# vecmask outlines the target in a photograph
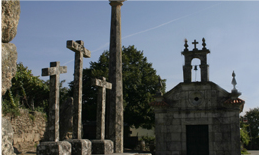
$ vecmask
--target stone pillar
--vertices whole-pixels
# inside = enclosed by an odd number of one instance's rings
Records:
[[[60,62],[56,61],[58,62],[51,62],[50,64],[50,68],[43,68],[42,71],[42,76],[50,76],[50,85],[49,104],[49,108],[48,131],[47,129],[48,137],[48,142],[42,142],[37,148],[37,155],[55,154],[62,155],[70,155],[71,153],[71,144],[67,142],[63,141],[63,142],[59,141],[59,77],[61,73],[66,73],[67,71],[67,67],[65,66],[60,66]]]
[[[98,89],[97,109],[96,122],[96,140],[92,140],[93,152],[93,154],[112,154],[114,151],[114,146],[112,141],[110,140],[105,140],[105,112],[106,94],[106,89],[112,89],[112,84],[106,81],[106,77],[105,79],[104,76],[102,80],[98,79],[93,79],[92,81],[92,85],[100,87]]]
[[[205,82],[209,81],[209,76],[208,72],[209,68],[209,65],[205,64],[204,65],[200,65],[201,71],[201,82]]]
[[[192,66],[190,65],[185,65],[183,66],[183,70],[184,82],[186,83],[190,83],[192,80]]]
[[[111,18],[110,41],[110,56],[109,71],[109,75],[110,83],[111,81],[113,87],[110,93],[107,112],[108,114],[108,125],[107,138],[112,140],[114,143],[115,148],[114,151],[116,153],[122,153],[123,151],[123,96],[122,73],[122,67],[121,34],[121,7],[123,4],[124,0],[110,1],[110,4],[112,8],[111,14]]]
[[[73,89],[74,89],[73,95],[73,99],[74,103],[73,102],[74,107],[73,112],[73,139],[81,139],[82,137],[81,133],[83,132],[81,131],[82,125],[82,87],[83,81],[82,83],[83,69],[83,57],[88,58],[92,57],[91,56],[91,52],[84,47],[84,42],[80,40],[79,40],[75,42],[71,40],[70,40],[68,41],[67,42],[67,48],[75,52],[75,57],[74,76],[74,85]]]
[[[92,85],[100,87],[98,89],[97,110],[97,114],[96,119],[97,119],[96,124],[96,139],[105,139],[105,115],[106,93],[106,89],[112,89],[112,84],[108,82],[107,82],[105,77],[104,76],[102,80],[98,79],[93,79],[92,81]]]
[[[60,62],[58,61],[56,62],[51,62],[50,64],[50,68],[43,68],[42,71],[42,76],[50,76],[50,85],[49,104],[48,131],[48,140],[51,141],[55,141],[55,142],[59,141],[59,77],[61,73],[66,73],[67,71],[67,67],[65,66],[60,66]]]
[[[80,40],[76,41],[76,42],[71,40],[67,41],[67,48],[75,52],[75,58],[74,75],[74,79],[73,106],[73,134],[72,139],[67,140],[72,146],[72,154],[75,155],[91,155],[92,149],[92,142],[86,139],[81,139],[82,137],[81,132],[82,134],[82,98],[83,72],[83,57],[88,58],[92,57],[91,56],[91,52],[84,47],[84,42]]]

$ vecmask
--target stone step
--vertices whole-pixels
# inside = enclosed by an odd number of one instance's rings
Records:
[[[112,154],[104,154],[107,155],[153,155],[150,153],[114,153]],[[94,155],[104,155],[102,154],[91,154]]]

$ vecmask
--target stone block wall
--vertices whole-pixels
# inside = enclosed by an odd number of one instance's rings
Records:
[[[47,123],[45,114],[38,112],[34,112],[30,113],[29,110],[25,109],[20,109],[20,116],[14,117],[12,117],[8,114],[4,117],[11,122],[14,134],[13,135],[13,145],[19,152],[23,152],[32,151],[36,152],[36,147],[39,143],[44,137],[45,132]]]

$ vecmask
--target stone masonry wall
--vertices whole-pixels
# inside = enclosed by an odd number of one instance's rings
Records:
[[[204,112],[206,111],[186,112],[176,112],[168,110],[164,110],[160,109],[162,111],[156,113],[156,136],[156,144],[157,142],[156,151],[156,155],[185,155],[187,150],[186,145],[186,125],[208,125],[209,133],[209,149],[210,155],[236,155],[240,154],[240,145],[239,122],[239,111],[212,111]]]
[[[11,115],[2,116],[11,122],[14,134],[13,135],[13,142],[14,146],[19,152],[23,152],[24,153],[28,151],[31,151],[36,152],[36,147],[39,143],[44,137],[46,126],[46,115],[42,113],[38,112],[29,113],[29,110],[25,109],[20,109],[20,116],[14,117],[9,116]]]

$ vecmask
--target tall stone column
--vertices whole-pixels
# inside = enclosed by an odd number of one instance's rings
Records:
[[[112,140],[114,143],[114,152],[117,153],[122,153],[123,151],[123,101],[122,68],[122,54],[121,47],[122,49],[121,42],[121,7],[123,4],[124,0],[120,0],[114,1],[110,0],[110,4],[112,8],[111,13],[111,18],[110,41],[110,53],[109,74],[109,78],[112,85],[113,86],[111,91],[110,92],[109,100],[107,108],[108,117],[107,130],[107,138]]]

